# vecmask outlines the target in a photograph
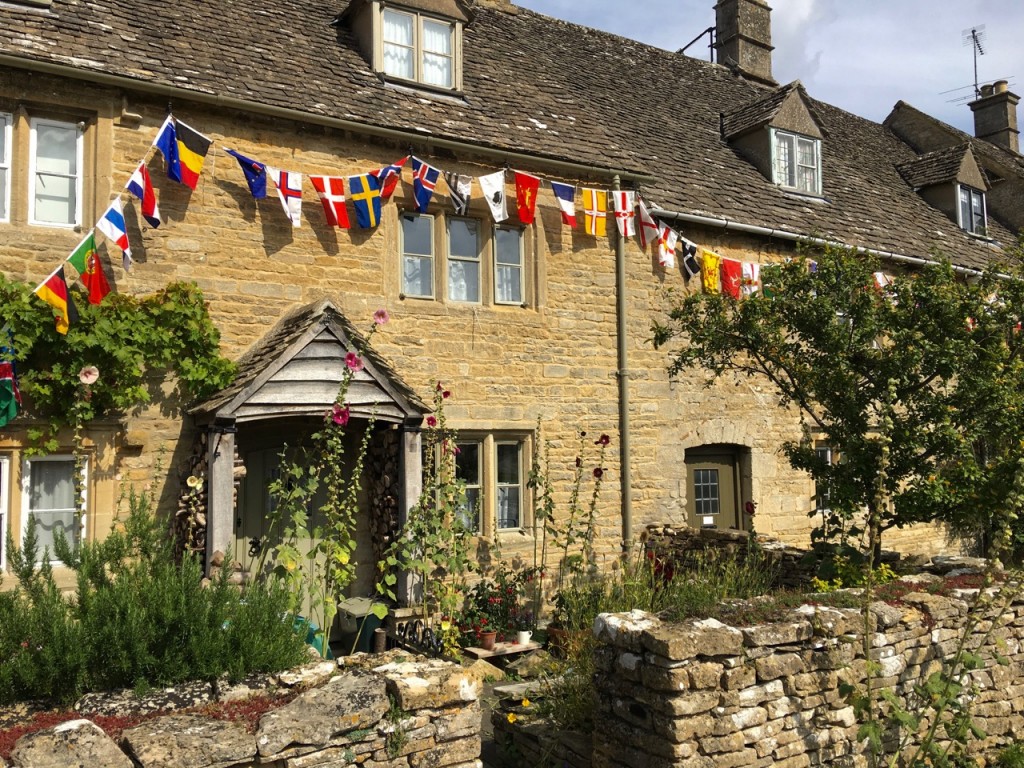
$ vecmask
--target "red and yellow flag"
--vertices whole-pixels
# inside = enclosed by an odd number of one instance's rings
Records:
[[[180,182],[195,190],[207,154],[213,141],[181,121],[176,121],[176,133],[180,166]]]
[[[517,210],[520,221],[524,226],[534,223],[536,202],[540,179],[524,172],[514,171],[517,200]]]
[[[585,231],[589,234],[599,237],[604,237],[606,233],[607,205],[607,191],[584,187],[582,191],[583,195],[585,218]]]
[[[110,293],[110,287],[102,268],[96,249],[94,233],[90,232],[88,236],[82,241],[70,255],[67,260],[78,272],[81,280],[88,292],[88,299],[91,304],[100,304],[105,296]]]

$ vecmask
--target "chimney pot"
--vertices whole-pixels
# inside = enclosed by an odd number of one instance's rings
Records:
[[[974,115],[975,136],[1019,154],[1019,134],[1016,108],[1020,98],[1008,90],[1007,80],[1000,80],[982,87],[980,97],[969,105]]]
[[[772,57],[770,8],[765,0],[718,0],[715,6],[716,22],[716,45],[719,63],[735,63],[735,69],[744,76],[752,80],[774,86],[778,84],[772,76]]]
[[[986,98],[992,96],[994,92],[994,85],[990,84],[983,84],[980,89],[982,98]]]
[[[1007,92],[1008,88],[1008,80],[999,80],[994,82],[992,87],[995,94],[999,94]]]

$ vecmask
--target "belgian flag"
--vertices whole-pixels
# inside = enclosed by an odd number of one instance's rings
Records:
[[[179,120],[176,120],[176,132],[180,178],[174,180],[189,186],[192,190],[196,188],[206,155],[212,143],[210,139]]]
[[[56,329],[59,334],[66,335],[71,324],[78,322],[79,316],[69,291],[65,278],[63,265],[56,270],[35,289],[34,293],[53,308],[56,312],[55,319]]]

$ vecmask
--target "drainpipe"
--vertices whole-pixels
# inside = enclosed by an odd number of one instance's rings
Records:
[[[629,383],[627,348],[627,296],[625,250],[625,238],[620,234],[616,224],[614,233],[616,248],[616,310],[617,332],[617,373],[619,389],[619,414],[622,540],[623,553],[626,554],[633,537],[632,528],[632,506],[630,456]],[[620,178],[617,173],[613,178],[613,194],[620,190]]]
[[[716,217],[672,211],[655,207],[650,213],[661,218],[718,228],[766,237],[825,246],[848,248],[853,247],[841,241],[804,235],[790,231],[758,226]],[[858,252],[876,256],[884,260],[920,266],[930,265],[937,266],[939,262],[919,257],[910,256],[888,251],[857,246],[852,248]],[[983,270],[967,267],[952,265],[954,272],[975,277],[983,274]],[[999,274],[1001,278],[1008,279],[1009,276]]]

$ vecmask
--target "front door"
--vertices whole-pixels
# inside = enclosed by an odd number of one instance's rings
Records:
[[[693,527],[729,529],[741,529],[737,490],[739,483],[737,455],[722,446],[687,449],[685,462],[687,471],[687,504],[688,522]]]

